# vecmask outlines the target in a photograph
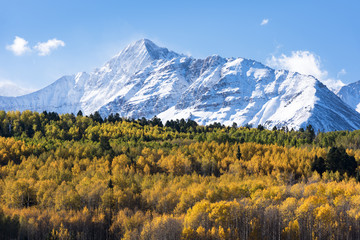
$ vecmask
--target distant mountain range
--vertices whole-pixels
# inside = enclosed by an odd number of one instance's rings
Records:
[[[12,110],[53,111],[60,113],[76,113],[81,110],[88,115],[98,110],[102,116],[118,113],[122,116],[136,119],[141,117],[150,118],[157,116],[163,120],[186,118],[194,120],[200,124],[206,124],[217,122],[230,125],[234,122],[240,126],[247,124],[255,126],[261,124],[268,128],[287,126],[296,129],[311,124],[316,130],[327,131],[360,129],[360,115],[356,110],[360,111],[360,82],[355,83],[345,86],[338,91],[338,96],[314,77],[283,70],[275,70],[253,60],[238,58],[223,58],[216,55],[210,56],[205,59],[197,59],[173,52],[165,48],[159,47],[149,40],[143,39],[128,46],[99,69],[95,69],[91,74],[83,72],[69,76],[64,76],[45,88],[26,95],[15,97],[0,97],[0,109],[8,111]]]
[[[360,81],[358,81],[353,83],[352,83],[342,87],[337,93],[338,96],[346,103],[358,112],[360,112]]]
[[[33,91],[30,91],[32,90],[22,88],[13,83],[9,82],[0,82],[0,96],[19,96],[27,94]]]

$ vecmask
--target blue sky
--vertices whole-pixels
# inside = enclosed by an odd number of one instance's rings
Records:
[[[360,4],[356,1],[311,1],[307,0],[297,1],[190,1],[185,0],[179,1],[84,1],[80,0],[44,1],[10,1],[0,0],[0,82],[12,82],[24,88],[38,89],[44,87],[64,75],[85,71],[89,72],[103,64],[128,44],[141,38],[147,38],[160,45],[180,53],[189,54],[196,58],[203,58],[209,55],[218,54],[224,57],[243,57],[253,59],[278,68],[286,68],[315,76],[336,86],[338,80],[348,83],[360,80]]]

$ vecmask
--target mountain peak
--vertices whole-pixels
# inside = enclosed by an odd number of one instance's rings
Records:
[[[136,45],[138,45],[145,46],[147,48],[161,48],[155,44],[155,43],[148,39],[144,38],[141,39],[133,43]]]
[[[161,49],[161,48],[151,41],[151,40],[143,38],[135,42],[129,44],[125,49],[129,49],[136,51],[140,51],[144,50],[150,52],[155,51]]]
[[[145,68],[154,61],[159,60],[169,60],[175,57],[182,56],[174,52],[170,51],[166,48],[163,48],[158,46],[150,40],[144,38],[132,43],[127,46],[117,55],[105,64],[105,68],[114,70],[118,69],[127,75],[135,74],[134,73]]]
[[[150,40],[144,38],[139,40],[128,45],[119,55],[130,55],[128,54],[135,55],[147,56],[149,57],[153,60],[161,59],[178,56],[179,55],[167,49],[168,48],[163,48],[158,46]]]
[[[254,126],[261,124],[269,128],[285,126],[296,129],[311,124],[314,129],[319,129],[324,131],[360,129],[360,114],[346,104],[325,86],[312,77],[282,70],[276,71],[254,60],[239,58],[223,58],[215,54],[205,59],[196,59],[170,51],[166,48],[160,47],[148,39],[141,39],[130,44],[102,67],[89,74],[83,73],[62,78],[45,88],[33,93],[18,97],[0,97],[0,109],[8,111],[17,110],[55,111],[61,113],[75,113],[82,110],[86,115],[97,111],[104,117],[108,115],[117,113],[121,116],[135,119],[144,117],[151,118],[156,115],[164,121],[172,119],[191,119],[201,124],[207,124],[218,122],[227,125],[235,123],[242,125],[248,123]],[[359,95],[354,85],[354,91],[347,91],[343,95]],[[360,102],[360,98],[347,98],[351,102]]]

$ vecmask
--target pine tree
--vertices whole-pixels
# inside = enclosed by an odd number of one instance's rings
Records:
[[[97,110],[93,115],[91,113],[90,117],[94,120],[93,121],[101,123],[103,123],[103,120],[101,116]]]
[[[325,162],[325,160],[321,157],[317,157],[317,155],[315,155],[315,158],[313,162],[312,161],[311,169],[312,171],[316,171],[321,175],[326,171]]]
[[[239,161],[241,158],[241,154],[240,147],[238,144],[237,149],[236,157]]]

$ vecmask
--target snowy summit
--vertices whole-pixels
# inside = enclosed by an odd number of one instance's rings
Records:
[[[201,124],[206,124],[217,122],[229,125],[235,122],[239,125],[251,124],[255,126],[261,124],[268,128],[287,126],[296,129],[311,124],[315,129],[323,131],[342,130],[352,130],[360,128],[360,114],[342,100],[314,77],[282,70],[275,70],[255,61],[241,58],[224,58],[216,55],[210,56],[205,59],[197,59],[170,51],[166,48],[159,47],[149,40],[143,39],[131,44],[105,64],[91,73],[80,73],[60,78],[52,84],[36,92],[17,97],[0,97],[0,108],[7,111],[13,110],[54,111],[60,113],[77,113],[80,109],[87,115],[99,110],[102,116],[118,113],[122,116],[136,119],[141,117],[150,118],[157,116],[164,121],[171,119],[189,118]]]

